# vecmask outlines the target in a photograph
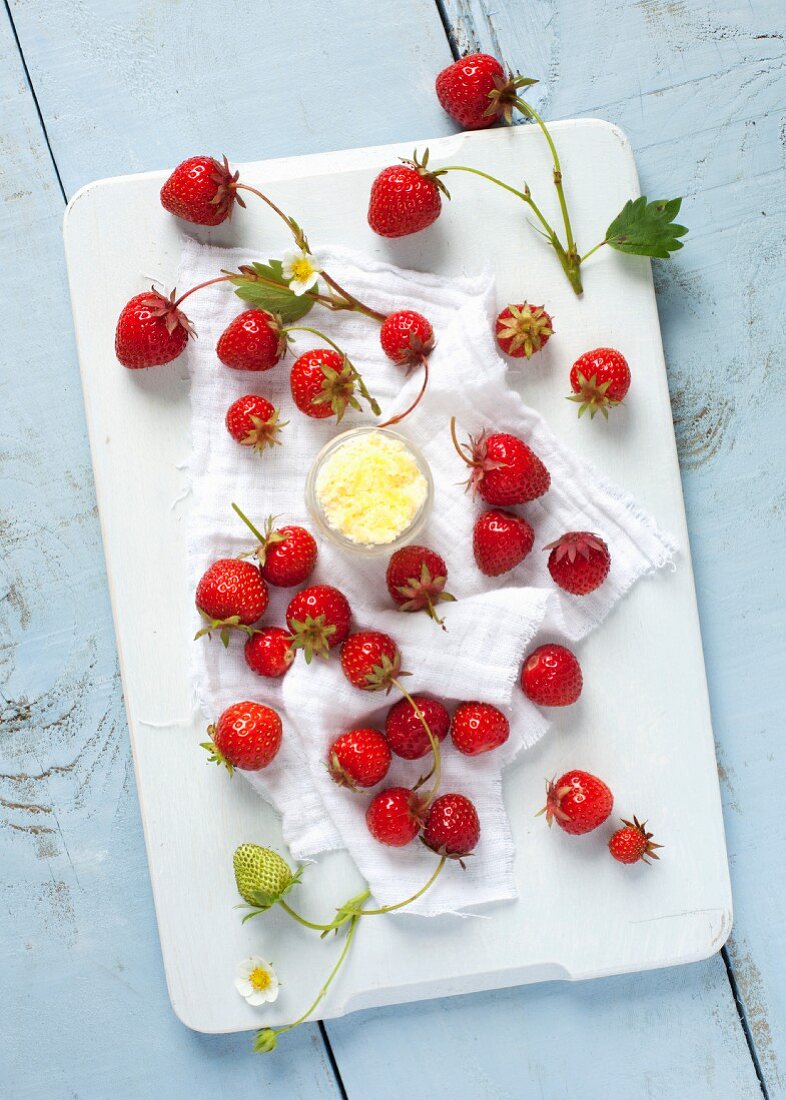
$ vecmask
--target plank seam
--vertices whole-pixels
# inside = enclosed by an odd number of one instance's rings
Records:
[[[720,951],[726,970],[728,980],[736,1009],[754,1068],[764,1100],[770,1100],[769,1094],[753,1036],[748,1021],[744,1003],[738,987],[731,960],[726,946],[723,946]]]
[[[445,6],[445,0],[435,0],[436,8],[455,61],[461,57],[458,39],[458,37],[453,28],[452,23]]]
[[[4,0],[4,5],[10,25],[12,34],[18,51],[26,82],[29,88],[46,145],[61,194],[66,205],[68,201],[58,166],[56,161],[33,82],[22,48],[8,0]]]
[[[342,1100],[349,1100],[332,1046],[324,1021],[321,1020],[317,1022],[329,1063],[331,1067],[340,1096]]]

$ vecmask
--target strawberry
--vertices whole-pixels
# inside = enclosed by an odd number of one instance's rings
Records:
[[[605,346],[585,353],[573,364],[570,374],[570,382],[573,393],[568,399],[579,404],[579,418],[589,408],[591,420],[599,410],[608,420],[608,409],[619,405],[628,393],[631,377],[629,365],[623,355],[617,350]]]
[[[420,362],[433,349],[434,336],[431,324],[422,314],[409,310],[398,310],[387,316],[380,329],[380,342],[385,355],[396,364],[410,367]]]
[[[261,618],[268,605],[269,597],[268,588],[257,567],[249,562],[237,559],[219,559],[208,568],[198,583],[195,598],[197,608],[208,624],[197,633],[197,638],[218,628],[224,645],[228,645],[230,629],[235,628],[251,633],[249,628]]]
[[[267,447],[282,443],[278,437],[281,429],[289,422],[279,422],[279,412],[269,401],[258,395],[250,394],[238,398],[228,409],[225,420],[226,426],[230,436],[242,445],[251,447],[256,451],[262,451]]]
[[[251,771],[257,771],[268,766],[278,753],[282,738],[282,724],[279,715],[271,708],[255,702],[246,701],[231,705],[220,716],[217,723],[208,727],[209,742],[202,743],[201,747],[210,752],[210,761],[225,765],[231,775],[235,768]]]
[[[412,160],[402,159],[401,164],[386,168],[375,178],[371,189],[368,213],[368,222],[372,230],[379,235],[388,238],[397,238],[418,232],[430,226],[440,215],[442,203],[441,194],[449,195],[440,177],[443,173],[428,169],[428,149],[421,162],[414,153]]]
[[[525,660],[521,674],[521,687],[527,697],[536,704],[543,706],[564,706],[572,704],[577,701],[582,691],[583,681],[581,666],[573,653],[565,647],[557,644],[546,644],[538,647]]]
[[[437,797],[429,809],[422,838],[424,844],[440,855],[461,861],[463,857],[470,855],[478,843],[480,836],[480,824],[477,812],[473,803],[463,795],[455,793],[447,793]]]
[[[391,597],[401,612],[414,612],[423,610],[439,624],[443,623],[436,610],[437,603],[454,601],[455,597],[444,590],[447,577],[447,567],[442,557],[432,550],[424,546],[412,545],[400,549],[391,556],[386,573],[386,584]]]
[[[496,337],[498,345],[506,355],[516,358],[524,357],[528,359],[545,345],[554,332],[552,319],[542,306],[531,306],[527,302],[517,305],[508,305],[498,316],[496,322]]]
[[[391,787],[376,794],[366,810],[366,822],[373,837],[381,843],[394,847],[403,847],[413,840],[422,826],[423,812],[421,801],[413,791],[403,787]]]
[[[262,309],[252,308],[241,313],[231,321],[218,340],[216,351],[219,360],[227,367],[235,370],[260,372],[269,370],[277,364],[286,350],[286,340],[282,333],[279,320],[270,313]]]
[[[238,202],[240,206],[246,206],[236,189],[239,173],[232,173],[225,156],[222,162],[208,156],[193,156],[176,167],[163,186],[160,194],[161,202],[165,209],[176,216],[191,223],[208,226],[216,226],[231,217],[234,201]]]
[[[244,843],[237,848],[233,857],[233,867],[237,891],[247,904],[257,909],[268,909],[274,904],[298,883],[300,876],[300,871],[294,873],[283,858],[273,850],[249,843]]]
[[[549,827],[555,818],[559,827],[568,834],[577,835],[589,832],[601,825],[610,816],[613,806],[613,795],[607,785],[593,774],[579,770],[571,770],[556,780],[547,783],[547,802],[539,814],[545,813]]]
[[[258,541],[253,554],[257,559],[262,576],[268,583],[278,587],[293,587],[304,582],[312,573],[317,561],[318,549],[314,537],[302,526],[286,525],[274,530],[275,516],[268,516],[263,533],[250,521],[235,502],[231,506]]]
[[[361,412],[361,406],[356,394],[357,389],[366,398],[373,412],[379,415],[379,407],[367,392],[359,373],[347,357],[332,349],[315,349],[300,356],[293,365],[290,376],[290,386],[293,399],[299,410],[309,417],[323,419],[333,416],[340,422],[348,406]]]
[[[168,363],[178,357],[183,351],[193,330],[191,323],[178,306],[174,289],[168,298],[152,289],[148,292],[134,296],[122,309],[116,326],[115,345],[116,357],[122,365],[130,369],[139,369]]]
[[[337,738],[330,747],[328,754],[328,769],[332,779],[340,785],[354,790],[373,787],[384,779],[389,769],[391,758],[391,752],[385,737],[377,730],[370,728],[363,728],[348,731]]]
[[[469,436],[469,444],[460,444],[457,439],[455,418],[451,418],[451,434],[454,446],[459,456],[471,469],[471,475],[466,483],[467,489],[479,494],[488,504],[506,506],[530,502],[543,495],[550,487],[550,476],[546,467],[534,452],[519,438],[507,433],[488,433],[485,429],[475,437]]]
[[[611,559],[607,545],[599,536],[589,532],[568,532],[544,548],[551,551],[548,560],[548,568],[552,578],[559,587],[573,595],[586,595],[600,586],[605,580],[609,572]]]
[[[511,570],[523,561],[531,551],[534,541],[534,531],[527,521],[507,511],[490,510],[481,514],[476,521],[473,530],[473,551],[477,566],[484,575],[492,577],[500,575]]]
[[[391,707],[386,717],[385,732],[389,746],[393,753],[401,758],[409,760],[423,758],[431,749],[431,744],[413,704],[420,710],[435,739],[442,743],[447,735],[450,724],[450,718],[447,710],[441,702],[419,694],[400,700]]]
[[[511,122],[512,108],[519,103],[518,90],[537,82],[531,79],[506,73],[497,59],[487,54],[478,53],[459,59],[439,73],[436,79],[437,96],[443,109],[465,129],[471,130],[487,128],[503,117],[506,122]]]
[[[292,649],[303,649],[308,664],[315,655],[327,658],[331,649],[340,644],[348,637],[351,614],[350,606],[345,596],[336,588],[326,585],[316,585],[305,589],[295,595],[287,607],[286,622],[293,636]]]
[[[624,827],[616,831],[609,840],[609,850],[614,859],[623,864],[632,864],[639,861],[650,862],[650,858],[656,860],[660,858],[655,850],[664,847],[652,841],[653,833],[646,831],[647,822],[640,822],[634,815],[633,822],[622,819]]]
[[[492,705],[483,702],[472,701],[459,704],[454,713],[451,726],[451,737],[456,748],[465,755],[474,756],[496,749],[508,740],[510,729],[508,720],[504,714]]]
[[[389,635],[374,631],[362,631],[350,635],[344,643],[341,652],[341,667],[347,679],[355,686],[364,690],[389,692],[400,673],[400,654],[395,642]]]
[[[279,627],[265,627],[251,635],[245,643],[244,652],[245,661],[250,669],[258,675],[267,678],[279,678],[285,675],[293,663],[295,656],[292,646],[292,638],[289,632]]]

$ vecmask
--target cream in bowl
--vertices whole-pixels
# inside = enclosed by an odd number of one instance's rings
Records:
[[[336,437],[317,455],[307,480],[306,494],[309,510],[324,534],[341,547],[370,553],[392,550],[411,541],[422,528],[428,516],[433,496],[433,483],[428,465],[419,450],[406,438],[388,429],[365,427],[350,430]]]

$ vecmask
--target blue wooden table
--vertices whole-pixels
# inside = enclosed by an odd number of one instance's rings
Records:
[[[785,335],[786,10],[781,0],[540,0],[331,0],[6,0],[0,11],[0,397],[0,835],[3,903],[0,912],[0,1095],[17,1098],[219,1097],[394,1098],[414,1090],[433,1097],[738,1098],[786,1095],[785,815],[781,782],[786,782],[783,563],[786,546],[786,489],[781,370]],[[167,166],[202,151],[248,160],[450,133],[432,92],[433,75],[459,53],[478,47],[496,53],[514,67],[542,78],[538,102],[548,118],[599,116],[621,125],[634,144],[645,194],[682,194],[690,242],[656,277],[701,610],[735,896],[735,928],[723,953],[695,966],[576,985],[554,984],[370,1012],[303,1029],[274,1057],[251,1055],[247,1036],[207,1037],[188,1032],[173,1016],[165,989],[126,733],[59,236],[64,202],[93,178]]]

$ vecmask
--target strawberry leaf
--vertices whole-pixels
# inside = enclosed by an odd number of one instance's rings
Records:
[[[677,239],[688,232],[687,227],[677,224],[673,220],[679,212],[682,199],[648,201],[645,196],[629,200],[607,229],[605,240],[610,246],[624,253],[668,259],[671,252],[682,248],[684,243]]]
[[[231,279],[235,287],[235,293],[244,301],[255,307],[260,308],[280,317],[287,324],[292,323],[304,317],[314,305],[314,299],[308,294],[297,296],[289,288],[282,274],[282,263],[278,260],[269,260],[267,264],[252,263]]]

